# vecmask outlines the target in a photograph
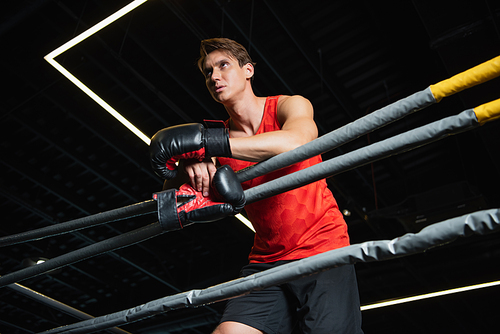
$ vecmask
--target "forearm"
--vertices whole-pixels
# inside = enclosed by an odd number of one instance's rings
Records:
[[[235,159],[247,161],[258,162],[262,161],[279,154],[293,149],[305,143],[298,140],[291,134],[280,131],[265,133],[249,137],[237,138],[231,138],[230,142],[232,153],[232,157]]]
[[[258,134],[253,136],[230,138],[230,142],[232,157],[236,159],[255,162],[259,162],[279,154],[289,151],[305,144],[317,138],[318,132],[315,124],[313,120],[308,118],[304,118],[290,122],[280,130]]]

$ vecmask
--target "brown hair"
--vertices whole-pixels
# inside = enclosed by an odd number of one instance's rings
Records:
[[[226,38],[214,38],[210,39],[202,40],[200,46],[200,57],[198,60],[198,68],[203,72],[203,68],[206,57],[208,54],[216,50],[221,50],[227,53],[231,57],[237,60],[240,67],[244,66],[245,64],[250,63],[254,66],[256,65],[252,60],[246,49],[240,44],[230,39]]]

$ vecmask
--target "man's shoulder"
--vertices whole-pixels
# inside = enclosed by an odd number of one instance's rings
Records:
[[[287,112],[285,111],[289,110],[299,107],[297,108],[302,108],[307,107],[305,108],[313,107],[308,99],[301,95],[280,95],[277,104],[278,112],[282,111]]]
[[[294,103],[302,103],[306,102],[309,103],[309,100],[303,96],[301,95],[279,95],[278,98],[278,103],[279,105],[283,104]]]

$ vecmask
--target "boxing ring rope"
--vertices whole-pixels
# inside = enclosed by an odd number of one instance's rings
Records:
[[[244,191],[246,199],[248,204],[304,185],[384,158],[388,156],[404,152],[457,133],[469,130],[480,125],[476,117],[475,110],[480,110],[492,119],[496,119],[500,113],[500,99],[429,124],[359,149],[343,155],[268,182]],[[35,266],[28,267],[0,277],[0,287],[34,277],[52,270],[61,268],[67,265],[72,264],[103,253],[132,245],[167,232],[162,229],[159,223],[154,223],[68,253]],[[488,117],[482,116],[481,120],[486,121]]]
[[[424,90],[386,106],[316,139],[294,150],[271,158],[237,173],[239,182],[243,182],[293,164],[334,149],[346,143],[431,105],[439,102],[444,98],[493,79],[500,75],[500,56],[492,59],[431,86]]]
[[[448,220],[428,226],[416,234],[410,233],[398,238],[390,240],[372,241],[348,246],[303,259],[248,276],[200,290],[196,289],[170,296],[165,297],[125,310],[70,325],[58,327],[40,334],[73,333],[89,333],[142,320],[158,314],[182,308],[203,306],[222,301],[249,293],[254,290],[261,290],[271,286],[277,285],[315,273],[348,264],[354,264],[358,262],[371,262],[388,260],[423,252],[431,248],[451,242],[459,238],[485,234],[498,231],[500,227],[500,209],[491,209],[477,212]]]
[[[500,99],[421,127],[308,168],[245,191],[248,204],[329,176],[396,154],[410,150],[453,134],[469,130],[492,120],[500,118]],[[357,137],[434,103],[439,102],[442,98],[496,77],[500,74],[500,56],[487,62],[428,88],[396,103],[368,115],[299,148],[263,162],[238,174],[239,181],[250,178],[251,173],[267,173],[271,162],[273,170],[285,167],[290,164],[327,151]],[[0,277],[0,287],[33,277],[106,252],[132,245],[167,232],[162,229],[158,222],[143,227],[68,253],[35,266],[23,269]],[[84,218],[41,229],[0,238],[0,246],[4,246],[64,233],[112,221],[124,219],[129,215],[133,216],[151,213],[156,205],[155,201],[147,201],[124,208],[113,210]],[[467,216],[466,223],[478,215],[488,227],[486,229],[475,226],[473,230],[480,234],[495,230],[494,222],[498,225],[498,211],[487,211]],[[370,254],[367,258],[350,254],[349,258],[369,261],[378,258],[368,251],[370,243],[361,244],[364,254]],[[387,249],[392,252],[398,239],[386,243]],[[141,306],[124,312],[135,314],[142,310]],[[373,250],[376,255],[383,248],[379,243]],[[455,237],[468,235],[467,233],[454,231]],[[192,291],[185,297],[190,301],[196,293]],[[184,299],[183,293],[167,298]],[[448,237],[444,237],[430,248],[448,240]],[[91,321],[96,323],[102,320],[102,316]],[[202,306],[189,302],[188,306]],[[117,326],[111,322],[107,328]],[[172,308],[164,307],[163,313]],[[225,297],[225,299],[241,294],[241,293]],[[409,254],[414,254],[411,246]],[[150,316],[141,313],[143,318]],[[408,248],[403,244],[401,250]],[[260,170],[260,165],[264,165],[264,169]],[[126,319],[134,319],[128,315]],[[404,252],[395,255],[402,256]],[[212,291],[213,287],[205,290]]]
[[[457,115],[440,120],[376,143],[325,161],[321,163],[285,176],[270,181],[255,187],[246,190],[245,195],[248,203],[254,202],[307,184],[375,161],[380,160],[389,156],[401,153],[444,138],[451,135],[470,130],[479,126],[474,109],[469,109]],[[491,110],[494,105],[500,110],[500,99],[479,107],[486,110]]]
[[[244,170],[236,172],[240,183],[268,173],[334,149],[361,136],[398,120],[414,112],[425,108],[435,103],[440,102],[443,98],[493,79],[500,75],[500,56],[492,59],[431,86],[424,90],[386,106],[323,136],[292,151],[278,155]],[[53,236],[122,219],[156,211],[156,203],[151,200],[125,207],[44,228],[0,238],[0,247],[6,246]],[[483,111],[480,122],[495,119],[494,114],[489,115]]]
[[[0,238],[0,247],[8,246],[20,243],[42,239],[63,234],[77,231],[85,228],[92,227],[121,220],[157,212],[156,200],[149,200],[128,206],[76,219],[66,222],[38,229]]]
[[[113,237],[64,254],[36,265],[32,266],[4,275],[0,277],[0,287],[4,286],[43,274],[53,270],[61,268],[107,252],[130,246],[157,236],[166,232],[162,228],[159,223],[153,223]]]

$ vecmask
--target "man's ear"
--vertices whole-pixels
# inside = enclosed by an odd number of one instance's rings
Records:
[[[253,77],[254,73],[254,66],[250,63],[248,63],[244,65],[245,69],[245,74],[247,79],[249,79]]]

